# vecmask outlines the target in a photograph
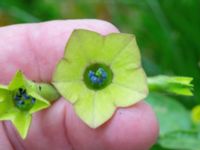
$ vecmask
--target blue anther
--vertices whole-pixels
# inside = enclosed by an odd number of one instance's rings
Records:
[[[107,78],[107,74],[104,70],[102,73],[102,78],[105,79]]]
[[[27,94],[26,89],[20,88],[19,88],[17,92],[16,90],[16,95],[14,95],[13,99],[16,107],[23,111],[23,110],[26,111],[30,110],[33,106],[36,100],[35,98]]]
[[[97,81],[98,84],[102,84],[102,79],[100,78],[98,78]]]
[[[90,80],[93,84],[96,84],[101,85],[107,77],[107,75],[106,71],[102,68],[97,68],[99,69],[95,72],[90,70],[88,74],[88,76]]]
[[[23,105],[25,104],[23,100],[21,100],[17,102],[17,104],[18,106]]]
[[[20,97],[16,95],[14,98],[17,102],[18,101],[20,100]]]
[[[99,79],[99,80],[98,84],[101,85],[103,83],[104,79],[100,78]]]
[[[37,99],[33,98],[32,99],[31,103],[34,104],[36,100]]]
[[[22,95],[25,100],[26,100],[30,99],[30,95],[29,97],[26,93]]]
[[[89,71],[88,77],[90,78],[96,74],[92,71]]]
[[[93,75],[90,79],[94,84],[98,83],[98,77],[94,76]]]

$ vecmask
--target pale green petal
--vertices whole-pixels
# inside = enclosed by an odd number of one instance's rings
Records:
[[[100,50],[98,54],[94,59],[98,59],[96,60],[98,61],[105,64],[110,65],[114,60],[124,49],[131,48],[133,49],[134,48],[130,46],[130,41],[131,43],[134,39],[135,40],[133,35],[129,34],[117,33],[113,33],[111,34],[110,34],[105,37],[104,36],[104,41],[102,49]]]
[[[117,71],[115,72],[114,73],[113,83],[115,83],[131,89],[131,90],[141,92],[139,93],[144,93],[144,95],[147,95],[148,91],[146,75],[143,69],[142,68],[138,68],[136,69],[135,69],[118,72]]]
[[[90,92],[89,90],[84,93],[80,93],[82,94],[80,95],[78,100],[74,105],[75,111],[77,114],[82,120],[83,121],[89,126],[91,127],[93,126],[94,116],[94,98],[95,92],[93,91]]]
[[[109,90],[108,92],[105,88],[105,90],[103,90],[96,92],[94,99],[94,113],[93,111],[94,115],[93,124],[91,127],[96,128],[103,124],[104,123],[111,118],[114,112],[116,107],[115,106],[114,102],[111,98],[110,100],[110,95]]]
[[[32,117],[31,115],[26,112],[19,112],[15,115],[17,116],[12,120],[12,122],[16,128],[21,137],[24,139],[26,138],[30,125]]]
[[[137,68],[141,66],[141,58],[138,46],[137,45],[135,38],[132,38],[130,42],[119,52],[118,53],[112,61],[111,66],[111,70],[112,68],[113,72],[117,72],[124,71]]]
[[[29,95],[37,99],[36,100],[36,101],[32,108],[29,110],[30,115],[31,114],[38,111],[46,108],[50,106],[50,103],[41,96],[38,94],[34,92],[28,92]]]
[[[76,62],[79,64],[83,64],[81,63],[88,64],[89,62],[93,62],[95,60],[99,53],[98,53],[101,49],[103,45],[103,36],[95,32],[87,30],[81,29],[77,30],[74,30],[67,44],[64,56],[66,58],[71,62]]]
[[[61,60],[58,64],[55,71],[53,78],[53,82],[70,81],[78,80],[82,80],[84,71],[86,66],[84,66],[80,63],[79,65],[76,61],[76,63],[72,63],[68,61],[65,59],[61,59]]]
[[[108,97],[109,95],[110,94],[103,91],[96,92],[89,90],[85,93],[83,93],[80,96],[79,100],[74,104],[75,110],[78,115],[86,124],[92,128],[96,128],[103,124],[104,123],[109,119],[110,119],[113,114],[115,110],[115,107],[113,101]]]
[[[72,103],[76,102],[78,99],[80,94],[85,93],[85,91],[87,88],[85,84],[84,85],[83,81],[74,81],[70,82],[55,82],[53,83],[54,85],[58,90],[63,97]]]
[[[10,90],[14,90],[19,88],[25,86],[24,77],[22,72],[21,71],[17,71],[17,72],[14,77],[13,79],[8,86],[9,91]]]
[[[113,100],[116,106],[119,107],[126,107],[136,103],[145,98],[147,94],[145,93],[136,91],[121,85],[115,84],[114,83],[108,86],[106,90],[110,91],[110,95],[106,98],[109,99]]]

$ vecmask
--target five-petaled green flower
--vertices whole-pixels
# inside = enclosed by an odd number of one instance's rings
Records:
[[[101,125],[111,117],[115,111],[117,107],[124,107],[129,106],[145,98],[148,92],[146,76],[141,66],[141,62],[140,53],[134,36],[130,34],[117,33],[113,33],[106,36],[103,36],[95,32],[80,29],[73,32],[67,44],[64,56],[57,65],[53,79],[53,84],[64,97],[74,105],[75,111],[82,120],[91,127],[95,128]]]
[[[45,108],[47,108],[50,104],[48,101],[41,96],[39,91],[41,87],[37,87],[34,83],[26,79],[23,75],[21,71],[18,71],[13,79],[8,86],[5,86],[1,85],[0,88],[0,120],[10,120],[14,125],[20,134],[22,138],[25,138],[28,132],[29,127],[31,122],[32,114],[33,113]]]

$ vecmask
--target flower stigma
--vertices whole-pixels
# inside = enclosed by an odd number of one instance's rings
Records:
[[[19,88],[15,93],[13,97],[14,103],[17,108],[23,111],[27,111],[31,109],[32,108],[36,101],[37,100],[33,97],[27,94],[26,89],[23,88]]]

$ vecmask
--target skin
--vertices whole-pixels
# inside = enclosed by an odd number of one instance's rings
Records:
[[[33,115],[33,119],[28,136],[24,141],[20,138],[10,122],[0,122],[0,149],[13,150],[13,149],[20,150],[26,149],[31,150],[41,149],[44,150],[112,150],[147,150],[155,143],[158,133],[158,125],[154,113],[149,105],[144,102],[140,102],[128,108],[119,108],[111,119],[107,123],[96,129],[92,129],[86,126],[77,116],[74,112],[72,106],[62,98],[60,100],[55,102],[50,108],[39,112]],[[67,21],[54,21],[42,23],[14,25],[0,28],[0,66],[1,70],[0,81],[1,84],[8,84],[12,77],[18,69],[22,70],[28,78],[40,82],[49,82],[51,81],[54,69],[58,61],[63,55],[64,49],[67,41],[71,33],[74,29],[80,28],[92,30],[100,33],[104,35],[114,32],[119,32],[118,29],[108,22],[97,20],[69,20]]]

